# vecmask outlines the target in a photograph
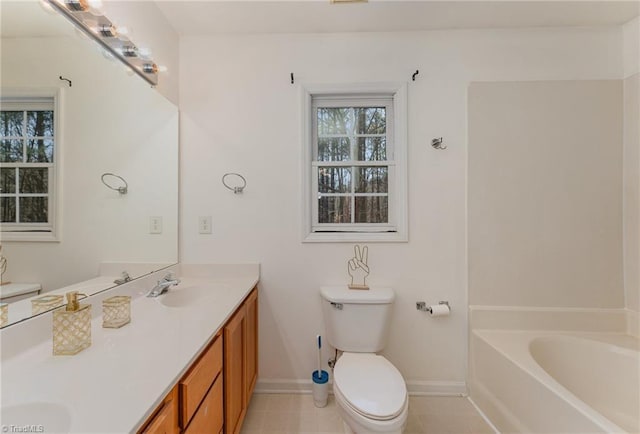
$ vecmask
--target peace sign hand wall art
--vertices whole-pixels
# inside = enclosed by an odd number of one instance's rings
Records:
[[[366,283],[366,279],[370,272],[369,266],[367,265],[368,257],[368,247],[363,245],[362,250],[359,245],[354,245],[354,257],[348,261],[348,273],[351,278],[351,283],[347,286],[351,289],[367,290],[370,288]]]

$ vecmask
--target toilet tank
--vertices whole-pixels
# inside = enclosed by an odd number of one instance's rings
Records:
[[[333,347],[342,351],[353,352],[377,352],[383,349],[386,342],[394,297],[394,291],[390,288],[372,288],[368,290],[351,290],[344,286],[322,287],[320,291],[322,299],[322,307],[326,330],[326,339]]]

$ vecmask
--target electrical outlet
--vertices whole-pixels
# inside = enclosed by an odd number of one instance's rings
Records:
[[[162,232],[162,217],[158,216],[153,216],[149,218],[149,233],[152,234],[161,234]]]
[[[199,217],[199,233],[202,234],[211,234],[212,232],[212,217],[210,216],[203,216]]]

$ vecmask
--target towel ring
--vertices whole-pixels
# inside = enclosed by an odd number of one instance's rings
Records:
[[[123,195],[128,193],[128,184],[125,179],[118,175],[111,173],[105,173],[101,176],[101,180],[104,185],[111,189],[118,192]],[[115,187],[109,184],[105,181],[105,177],[106,177],[109,176],[117,178],[121,180],[125,185],[120,187]]]
[[[234,194],[238,194],[242,193],[247,184],[246,179],[241,175],[237,173],[225,173],[222,178],[222,182],[225,187],[234,192]],[[233,186],[233,187],[227,184],[226,179],[227,177],[232,176],[232,175],[240,178],[243,184],[242,186]]]

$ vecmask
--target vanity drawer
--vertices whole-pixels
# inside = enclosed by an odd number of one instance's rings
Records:
[[[222,376],[219,376],[205,397],[201,405],[196,412],[184,433],[185,434],[217,433],[222,429],[223,423],[223,385]]]
[[[175,386],[152,415],[138,432],[138,433],[151,434],[176,434],[180,432],[178,424],[178,394],[177,389]]]
[[[179,382],[180,398],[180,426],[184,429],[187,425],[205,396],[210,387],[222,369],[223,357],[222,339],[221,334],[218,334],[211,345],[205,350],[200,358],[192,367],[184,378]],[[223,381],[217,381],[221,384]]]
[[[175,433],[175,407],[170,400],[169,402],[164,405],[160,411],[151,421],[148,426],[144,429],[143,433],[148,434],[171,434]]]

